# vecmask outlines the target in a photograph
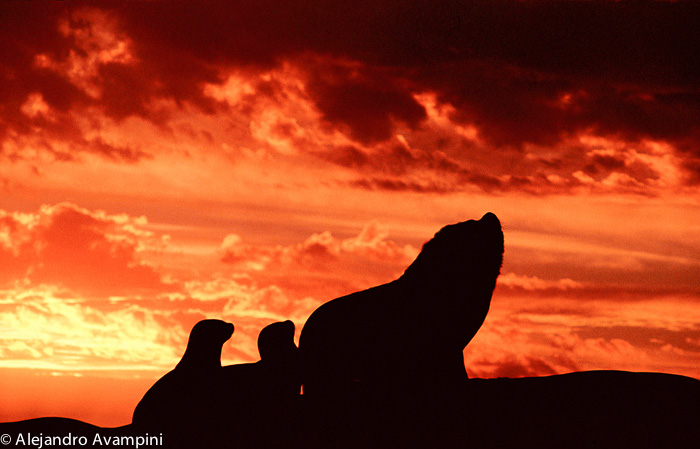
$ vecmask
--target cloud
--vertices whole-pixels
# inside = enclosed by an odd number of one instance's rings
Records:
[[[602,369],[617,369],[644,370],[651,361],[651,356],[646,347],[636,346],[621,338],[616,337],[614,332],[595,333],[595,337],[582,338],[574,332],[576,328],[560,323],[556,319],[530,322],[517,317],[513,319],[495,319],[484,325],[465,351],[465,364],[471,377],[517,377],[551,375],[583,370]]]
[[[0,211],[0,232],[2,247],[0,254],[4,282],[26,281],[34,285],[44,284],[62,286],[90,295],[111,296],[129,292],[171,290],[173,286],[167,285],[153,268],[140,261],[137,254],[145,248],[162,245],[163,241],[142,228],[146,223],[145,217],[130,217],[126,215],[110,215],[102,211],[91,211],[69,203],[42,206],[37,213],[15,213]]]
[[[126,296],[103,299],[87,298],[62,287],[44,284],[37,286],[22,284],[0,289],[0,327],[7,330],[0,338],[2,353],[1,368],[31,368],[58,371],[165,371],[172,369],[184,352],[190,330],[197,321],[207,318],[220,318],[235,324],[235,334],[224,347],[222,356],[225,364],[258,361],[257,336],[261,329],[272,322],[292,319],[300,330],[308,315],[321,303],[313,298],[293,299],[281,287],[273,286],[260,287],[253,283],[214,275],[185,282],[182,291],[174,294],[153,293],[148,296]]]
[[[465,365],[470,377],[519,377],[549,375],[575,371],[582,369],[576,357],[569,351],[561,348],[561,341],[570,339],[568,329],[550,328],[546,334],[541,334],[538,329],[523,326],[514,318],[494,319],[490,316],[465,350]]]
[[[340,249],[335,239],[330,232],[326,231],[320,234],[313,234],[303,242],[295,245],[273,247],[244,245],[240,236],[236,234],[230,234],[225,237],[221,245],[222,254],[221,262],[239,265],[243,268],[259,271],[271,267],[287,266],[294,264],[319,268],[325,263],[336,259]]]
[[[434,93],[421,93],[414,97],[428,112],[428,117],[417,129],[405,130],[406,134],[396,134],[393,140],[366,147],[359,145],[336,146],[332,151],[318,152],[316,156],[353,171],[357,176],[348,183],[353,186],[370,190],[406,191],[422,193],[484,192],[502,194],[513,192],[524,192],[535,195],[580,192],[656,195],[667,189],[676,189],[683,185],[687,177],[682,158],[678,156],[674,146],[662,141],[642,140],[636,142],[614,137],[602,137],[588,133],[572,134],[541,145],[524,144],[520,151],[505,147],[495,152],[493,144],[481,139],[481,130],[472,123],[461,123],[454,118],[456,108],[449,103],[441,103]]]
[[[377,71],[360,63],[346,64],[341,61],[326,60],[324,64],[306,66],[305,70],[311,75],[307,83],[307,89],[324,119],[357,141],[363,144],[389,140],[394,136],[394,130],[399,124],[415,129],[427,116],[423,106],[414,99],[410,87],[399,77],[392,78],[386,71]]]
[[[666,327],[651,323],[635,323],[639,325],[616,325],[608,327],[600,327],[592,326],[575,330],[576,334],[584,338],[588,338],[604,334],[615,335],[635,346],[644,348],[648,351],[668,351],[672,348],[681,355],[700,357],[700,349],[695,339],[699,335],[700,329],[695,325],[678,322],[674,325]]]
[[[568,278],[555,280],[545,280],[535,276],[523,276],[512,273],[505,273],[500,276],[497,281],[499,285],[514,290],[537,291],[549,290],[560,291],[565,291],[573,289],[579,289],[583,287],[583,284]]]
[[[373,221],[366,224],[357,236],[341,240],[336,239],[329,231],[313,234],[302,243],[286,246],[279,245],[274,247],[245,245],[237,234],[230,234],[225,237],[221,245],[222,254],[221,261],[225,263],[237,264],[245,268],[258,271],[273,267],[285,267],[293,264],[318,270],[323,270],[326,264],[335,262],[343,255],[354,255],[381,262],[396,264],[408,264],[417,256],[418,251],[410,245],[401,246],[387,238],[390,234],[378,223]]]
[[[110,64],[129,65],[135,63],[135,58],[132,50],[133,42],[119,30],[118,19],[113,15],[96,8],[85,7],[71,10],[62,15],[58,20],[55,28],[59,36],[72,43],[72,49],[60,59],[48,54],[41,53],[35,56],[34,64],[39,68],[57,72],[82,91],[89,97],[97,99],[104,96],[100,75],[101,68]]]
[[[0,364],[4,367],[19,368],[34,368],[56,370],[110,370],[130,369],[149,370],[172,366],[179,356],[180,346],[186,337],[175,321],[159,316],[159,312],[138,307],[104,310],[87,305],[81,297],[72,295],[64,290],[52,286],[30,287],[23,286],[19,290],[10,289],[0,290],[0,325],[9,331],[2,334],[3,358]]]
[[[390,178],[376,177],[369,177],[371,178],[359,179],[348,182],[350,186],[367,190],[376,191],[402,192],[425,193],[434,193],[441,194],[455,192],[454,186],[446,183],[436,183],[419,180],[415,181]]]
[[[267,310],[267,304],[285,304],[284,314],[306,319],[301,311],[312,312],[307,308],[299,305],[309,303],[317,305],[327,300],[391,281],[399,277],[418,254],[418,249],[409,244],[400,244],[390,239],[386,227],[372,220],[364,226],[355,237],[337,238],[328,231],[313,234],[302,242],[288,245],[260,245],[246,244],[238,234],[230,234],[224,238],[219,253],[220,259],[232,274],[237,276],[246,275],[257,289],[269,289],[263,297],[269,299],[261,307]]]
[[[394,263],[403,264],[412,262],[418,256],[419,250],[408,244],[401,246],[391,240],[386,240],[390,233],[385,229],[375,220],[366,224],[358,236],[346,239],[341,242],[340,246],[345,253],[361,255],[385,263]]]
[[[26,162],[40,175],[56,161],[83,163],[85,154],[98,154],[115,163],[141,163],[176,149],[185,153],[218,151],[233,159],[279,160],[305,167],[321,165],[308,156],[336,165],[322,181],[360,189],[443,195],[458,192],[553,194],[579,192],[660,195],[665,191],[697,186],[698,130],[695,118],[700,110],[696,85],[700,75],[692,57],[693,17],[700,17],[700,8],[684,5],[605,5],[597,2],[569,5],[514,2],[426,5],[408,5],[388,0],[363,8],[343,1],[331,8],[316,2],[288,4],[277,2],[255,6],[215,2],[177,6],[148,1],[106,5],[60,4],[38,12],[35,5],[3,6],[6,25],[0,36],[8,45],[0,86],[0,159]],[[165,133],[181,134],[182,123],[194,123],[191,137],[167,144],[133,135],[135,120],[145,121]],[[628,25],[630,18],[658,34],[653,40]],[[572,29],[587,36],[587,40],[573,38]],[[609,153],[610,142],[625,145]],[[607,142],[602,149],[590,139]]]
[[[136,62],[131,52],[132,42],[120,31],[117,17],[103,10],[89,7],[67,8],[56,5],[36,11],[32,5],[20,9],[4,5],[2,39],[7,42],[13,41],[19,45],[11,45],[0,74],[3,81],[0,91],[0,101],[3,105],[0,121],[0,135],[6,143],[1,154],[11,159],[26,159],[29,148],[47,153],[57,160],[73,160],[77,152],[103,152],[107,156],[119,160],[134,161],[144,155],[139,152],[121,148],[117,151],[103,142],[95,142],[85,139],[74,112],[106,102],[105,90],[109,90],[100,72],[105,65],[129,65]]]
[[[668,212],[663,215],[650,211],[631,216],[612,207],[605,213],[604,226],[598,227],[594,224],[602,215],[591,210],[576,212],[578,223],[574,228],[569,226],[564,219],[546,227],[558,230],[554,233],[544,231],[533,233],[518,231],[530,227],[528,223],[517,224],[510,222],[514,227],[506,231],[506,247],[508,251],[502,275],[496,286],[503,295],[528,298],[565,297],[586,301],[605,298],[622,303],[642,301],[649,298],[688,294],[698,290],[698,279],[692,273],[697,272],[700,262],[699,253],[685,242],[688,225],[676,226],[684,222],[685,208],[681,207],[678,215]],[[619,234],[619,229],[628,229]]]
[[[37,11],[38,5],[4,5],[3,41],[8,44],[2,72],[3,136],[26,135],[39,124],[53,139],[80,142],[81,133],[60,134],[90,109],[117,121],[136,116],[165,125],[178,111],[158,109],[155,104],[171,101],[178,107],[193,106],[208,114],[221,111],[221,100],[243,105],[265,94],[279,104],[292,90],[289,84],[283,90],[269,74],[279,70],[294,74],[300,87],[286,100],[314,110],[312,124],[301,116],[250,116],[251,132],[287,154],[310,150],[308,146],[327,144],[331,136],[343,135],[350,143],[370,148],[404,134],[408,141],[431,125],[430,110],[420,96],[433,95],[437,106],[451,108],[446,116],[451,131],[437,146],[449,144],[455,153],[442,151],[466,173],[446,186],[417,177],[401,187],[394,178],[367,173],[353,184],[373,188],[402,189],[433,193],[455,191],[460,183],[473,184],[488,191],[526,189],[536,193],[590,187],[589,177],[610,189],[649,190],[663,175],[646,162],[594,157],[562,172],[552,170],[557,161],[566,162],[566,148],[581,135],[615,138],[633,144],[645,141],[665,142],[683,174],[677,181],[694,184],[698,154],[696,116],[700,108],[696,88],[700,73],[694,61],[695,24],[700,8],[691,4],[617,5],[589,2],[574,5],[513,2],[425,5],[410,5],[387,0],[370,7],[340,2],[332,8],[316,2],[246,5],[219,2],[179,5],[145,2],[95,6],[60,4]],[[105,155],[133,162],[144,155],[135,151],[104,151]],[[237,102],[232,101],[231,73],[238,73],[242,80]],[[444,172],[427,157],[416,163],[437,176]],[[492,161],[495,172],[475,160],[480,154]],[[530,154],[549,166],[535,166],[522,156]],[[411,143],[431,156],[436,147]],[[357,167],[382,156],[354,159]],[[80,151],[90,151],[92,142],[81,142]],[[526,149],[540,148],[534,155]]]
[[[619,295],[614,292],[602,292],[594,299],[580,301],[570,290],[549,296],[523,298],[523,296],[505,297],[497,290],[492,301],[490,313],[482,327],[465,350],[466,366],[472,377],[524,376],[557,374],[581,370],[616,369],[635,371],[661,371],[693,376],[700,352],[694,342],[698,335],[696,298],[670,295],[664,297],[648,298],[643,302],[619,301]]]

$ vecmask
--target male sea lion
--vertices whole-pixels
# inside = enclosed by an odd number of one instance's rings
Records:
[[[462,353],[485,319],[502,262],[504,245],[500,222],[494,214],[488,212],[478,221],[472,220],[446,226],[424,245],[420,254],[400,278],[389,283],[332,300],[314,311],[303,328],[300,339],[300,350],[303,368],[302,377],[304,396],[329,398],[340,395],[347,395],[358,390],[382,393],[422,392],[436,390],[449,391],[453,386],[462,384],[467,377]]]

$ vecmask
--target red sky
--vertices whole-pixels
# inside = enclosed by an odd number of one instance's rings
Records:
[[[599,369],[671,372],[700,378],[700,129],[700,7],[683,3],[616,4],[592,2],[449,2],[439,5],[380,0],[367,6],[349,2],[127,2],[3,3],[0,7],[0,403],[0,422],[49,415],[69,416],[102,425],[128,424],[134,406],[152,382],[177,364],[191,326],[203,317],[230,320],[237,329],[223,351],[224,364],[257,360],[256,333],[270,322],[291,318],[300,330],[309,314],[326,300],[397,278],[441,226],[495,212],[503,223],[507,251],[487,321],[464,353],[471,377],[526,376]]]

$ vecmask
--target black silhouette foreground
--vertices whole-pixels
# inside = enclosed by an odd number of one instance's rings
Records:
[[[221,348],[234,332],[234,324],[211,319],[198,322],[191,331],[186,351],[177,366],[156,382],[143,397],[134,411],[132,425],[144,432],[165,432],[180,447],[226,447],[226,439],[234,439],[240,447],[283,447],[292,438],[289,434],[292,430],[295,410],[298,406],[301,383],[298,365],[298,350],[294,342],[295,327],[291,321],[272,323],[259,333],[258,346],[261,360],[255,363],[221,366]],[[274,432],[269,432],[267,428],[268,421],[278,422]]]
[[[287,321],[273,323],[263,328],[258,337],[258,349],[260,356],[259,362],[226,366],[222,368],[218,383],[219,397],[217,401],[217,417],[213,420],[219,424],[220,434],[233,436],[237,447],[246,447],[285,448],[295,444],[298,440],[296,433],[298,426],[301,384],[298,349],[294,342],[295,327],[292,321]],[[234,447],[230,444],[220,443],[221,447]]]
[[[138,446],[192,449],[216,447],[225,448],[301,448],[318,449],[341,448],[402,448],[573,449],[667,448],[698,449],[700,440],[700,381],[682,376],[654,373],[635,373],[615,371],[592,371],[544,377],[513,379],[470,379],[467,387],[450,398],[419,408],[412,404],[410,392],[402,401],[375,409],[362,403],[346,410],[346,415],[362,417],[319,432],[316,423],[329,421],[326,416],[310,411],[303,399],[293,410],[296,428],[292,440],[279,435],[280,424],[288,431],[287,423],[271,420],[264,421],[267,437],[259,441],[241,437],[239,428],[221,431],[218,435],[204,435],[201,428],[189,424],[176,434],[156,429],[146,430],[133,424],[115,428],[102,428],[68,418],[41,418],[0,425],[0,435],[11,435],[12,443],[5,447],[39,447],[14,444],[18,435],[86,437],[87,445],[69,444],[60,447],[112,447],[92,444],[97,434],[103,442],[108,438],[123,438],[120,447],[135,447],[127,438],[162,436],[162,443]],[[237,402],[231,398],[232,408]],[[190,436],[183,441],[182,434]]]
[[[193,328],[185,355],[175,369],[156,382],[136,408],[132,425],[115,428],[101,428],[67,418],[44,418],[0,424],[0,438],[10,437],[9,447],[40,447],[26,441],[30,437],[72,436],[74,443],[59,443],[63,447],[270,448],[290,449],[439,448],[539,449],[582,448],[699,448],[700,440],[700,380],[668,374],[597,371],[521,379],[467,379],[461,353],[485,319],[502,260],[503,240],[499,220],[491,213],[479,219],[445,227],[431,240],[401,278],[391,283],[331,301],[313,313],[302,332],[299,350],[293,343],[294,325],[290,321],[274,323],[261,331],[258,342],[261,359],[258,363],[220,367],[221,345],[230,338],[234,325],[217,320],[203,320]],[[299,396],[299,384],[304,381],[304,394]]]
[[[184,355],[174,369],[163,376],[150,388],[136,407],[132,419],[134,424],[151,428],[162,428],[169,431],[177,430],[185,426],[194,424],[198,427],[209,425],[214,411],[211,406],[219,395],[217,391],[217,381],[220,374],[222,345],[230,338],[234,331],[233,324],[218,320],[209,319],[198,322],[192,329]]]
[[[449,391],[462,386],[467,379],[462,352],[481,326],[488,312],[491,298],[502,263],[504,247],[500,222],[494,214],[488,213],[478,221],[472,220],[444,227],[426,244],[417,258],[398,280],[330,301],[318,308],[309,318],[301,333],[300,348],[303,365],[304,395],[324,400],[351,395],[401,395],[406,392],[436,394],[436,390]]]

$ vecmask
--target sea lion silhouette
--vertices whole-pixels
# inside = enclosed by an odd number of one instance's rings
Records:
[[[291,397],[299,395],[301,384],[298,364],[298,349],[294,342],[295,325],[292,321],[288,320],[283,322],[275,322],[262,329],[258,337],[258,350],[261,358],[258,362],[223,366],[221,373],[222,391],[226,392],[224,396],[234,399],[239,403],[244,397],[256,402],[268,399],[275,401],[282,397]]]
[[[478,221],[472,220],[446,226],[424,245],[418,257],[397,280],[327,302],[313,312],[303,328],[300,338],[304,397],[352,396],[357,390],[386,393],[448,391],[457,385],[462,385],[467,378],[462,353],[485,319],[502,262],[504,246],[500,222],[494,214],[488,212]]]
[[[273,323],[263,328],[258,337],[258,348],[261,359],[257,362],[225,366],[221,368],[217,389],[220,393],[217,405],[217,419],[221,420],[221,427],[235,443],[236,447],[247,448],[286,448],[295,447],[299,423],[299,412],[301,383],[298,358],[298,349],[294,342],[295,327],[292,321],[287,321]]]
[[[184,426],[195,426],[202,423],[206,425],[211,416],[211,403],[217,395],[214,379],[218,378],[221,367],[220,359],[222,346],[231,336],[234,330],[233,324],[220,320],[208,319],[197,322],[191,331],[185,353],[174,369],[163,376],[149,389],[135,408],[132,419],[132,424],[157,429],[180,429]]]

